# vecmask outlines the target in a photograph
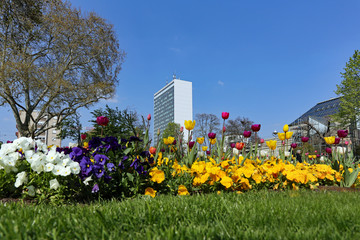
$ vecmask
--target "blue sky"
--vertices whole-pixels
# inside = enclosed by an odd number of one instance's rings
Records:
[[[130,108],[145,116],[149,113],[153,114],[153,94],[171,80],[173,72],[181,79],[193,82],[193,104],[194,116],[198,113],[212,113],[221,117],[221,112],[225,111],[230,112],[230,118],[241,116],[248,117],[256,123],[263,124],[259,134],[263,137],[270,137],[274,130],[281,130],[283,125],[290,123],[317,103],[336,96],[334,91],[341,80],[340,74],[349,58],[360,46],[360,0],[279,1],[201,0],[196,1],[142,0],[127,1],[123,0],[71,0],[72,5],[86,12],[93,11],[113,24],[119,40],[120,47],[128,54],[119,75],[120,82],[114,99],[98,103],[92,109],[108,104],[112,107]],[[0,141],[14,137],[15,125],[11,111],[3,107],[0,111],[3,124],[0,128]],[[83,126],[90,126],[90,115],[88,110],[81,110]]]

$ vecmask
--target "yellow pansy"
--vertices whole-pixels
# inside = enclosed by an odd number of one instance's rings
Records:
[[[225,176],[221,179],[220,183],[227,188],[231,187],[233,185],[233,181],[230,177],[226,176]]]
[[[203,144],[204,140],[204,137],[199,137],[198,136],[197,141],[199,144]]]
[[[178,189],[178,195],[190,195],[190,194],[187,189],[184,185],[180,185]]]
[[[278,133],[278,138],[281,140],[285,140],[285,133]]]
[[[202,150],[205,151],[207,151],[208,146],[207,148],[207,146],[202,146]]]
[[[288,132],[289,131],[289,127],[286,123],[283,128],[284,133],[285,132]]]
[[[149,187],[145,189],[145,195],[148,195],[154,198],[156,195],[156,193],[157,191],[150,187]]]
[[[285,138],[288,139],[290,139],[292,137],[293,133],[294,132],[286,132],[285,134]]]
[[[328,144],[334,144],[335,142],[335,136],[331,136],[329,137],[324,137],[325,142]]]
[[[89,146],[88,142],[84,142],[83,145],[84,148],[88,148]]]
[[[214,145],[216,142],[216,138],[212,139],[210,139],[210,144]]]
[[[275,150],[277,145],[277,141],[275,140],[269,140],[271,141],[266,141],[267,146],[272,150]]]
[[[158,169],[157,167],[156,167],[152,169],[149,174],[151,177],[151,179],[150,180],[154,182],[160,183],[164,181],[165,179],[165,175],[163,171]]]
[[[185,128],[188,130],[192,130],[195,126],[196,121],[194,119],[193,121],[189,120],[185,120],[185,124],[184,122],[185,126]]]

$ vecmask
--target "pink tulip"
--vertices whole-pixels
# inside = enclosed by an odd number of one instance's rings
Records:
[[[262,144],[266,141],[263,139],[261,139],[260,142]]]
[[[222,112],[222,118],[225,120],[229,118],[229,113],[227,112]]]
[[[345,145],[348,145],[349,143],[349,141],[345,141]]]
[[[183,132],[184,128],[182,127],[180,127],[180,132]]]

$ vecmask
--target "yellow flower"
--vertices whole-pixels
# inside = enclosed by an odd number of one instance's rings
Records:
[[[277,145],[277,141],[275,140],[269,140],[271,141],[266,141],[267,146],[272,150],[275,150]]]
[[[285,140],[285,133],[278,133],[278,138],[281,140]]]
[[[178,195],[190,195],[187,189],[184,185],[180,185],[178,189]]]
[[[158,169],[156,166],[155,168],[151,169],[151,170],[149,174],[151,177],[151,181],[159,183],[163,182],[165,179],[165,175],[163,171]]]
[[[189,120],[185,120],[185,128],[190,131],[191,130],[195,127],[196,120],[195,122],[195,120],[193,121]]]
[[[289,127],[286,123],[283,128],[284,133],[285,132],[288,132],[289,131]]]
[[[165,145],[168,145],[169,144],[168,139],[169,138],[164,138],[163,140]]]
[[[206,151],[208,147],[206,146],[202,146],[202,150],[205,151]]]
[[[325,142],[328,144],[330,144],[330,145],[335,143],[335,136],[332,136],[328,137],[324,137]]]
[[[145,195],[148,195],[154,198],[156,195],[156,193],[157,191],[150,187],[149,187],[145,189]]]
[[[83,145],[84,148],[88,148],[89,146],[88,142],[84,142]]]
[[[230,177],[226,176],[225,176],[221,179],[220,183],[227,188],[231,187],[233,185],[233,181]]]
[[[197,141],[199,144],[203,144],[204,140],[204,137],[199,137],[198,139],[197,137]]]
[[[174,137],[169,136],[168,138],[164,138],[163,140],[165,145],[169,145],[173,143],[175,139]]]
[[[293,133],[294,132],[286,132],[285,134],[285,138],[288,139],[290,139],[292,137]]]
[[[212,139],[210,139],[210,144],[214,145],[216,142],[216,138]]]

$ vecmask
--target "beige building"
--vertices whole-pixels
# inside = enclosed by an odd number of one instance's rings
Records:
[[[57,136],[60,132],[60,130],[58,130],[54,127],[47,130],[35,138],[40,140],[46,144],[49,145],[61,146],[61,139]],[[38,130],[43,124],[47,124],[47,126],[45,127],[51,126],[55,126],[57,119],[57,117],[52,118],[48,123],[46,123],[47,117],[48,116],[44,116],[38,123]],[[26,114],[24,110],[20,110],[20,117],[23,122]],[[36,118],[38,117],[38,111],[34,111],[33,113],[33,117]],[[31,120],[30,124],[33,125],[33,123]],[[20,135],[17,136],[20,137]]]

